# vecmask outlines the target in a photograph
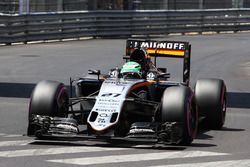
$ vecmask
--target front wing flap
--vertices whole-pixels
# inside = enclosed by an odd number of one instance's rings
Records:
[[[73,119],[63,118],[63,119],[37,116],[31,124],[35,125],[39,127],[33,136],[37,137],[39,139],[52,140],[71,141],[94,140],[105,141],[109,142],[116,141],[132,142],[145,143],[152,143],[175,144],[179,144],[181,140],[182,134],[182,124],[176,122],[160,124],[162,123],[140,122],[132,124],[131,128],[127,136],[123,137],[115,136],[112,133],[100,135],[96,135],[89,133],[87,128],[84,130],[79,130]]]

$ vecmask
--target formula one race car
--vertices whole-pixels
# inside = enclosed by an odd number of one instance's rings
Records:
[[[226,87],[224,81],[219,79],[201,79],[196,82],[194,90],[189,87],[191,46],[188,42],[166,41],[136,40],[127,40],[125,60],[127,62],[120,68],[111,69],[108,75],[101,74],[100,70],[89,70],[87,76],[79,79],[71,80],[70,91],[71,95],[74,87],[76,96],[70,96],[64,84],[54,81],[47,80],[39,82],[34,89],[30,99],[29,113],[28,136],[35,136],[40,139],[47,139],[54,138],[59,139],[66,138],[81,139],[114,140],[145,141],[168,144],[188,145],[192,142],[196,135],[198,123],[202,119],[210,129],[221,129],[224,123],[226,112]],[[166,57],[179,58],[183,60],[183,82],[177,82],[169,80],[170,75],[165,68],[156,68],[156,60],[157,57]],[[150,61],[154,56],[155,62]]]

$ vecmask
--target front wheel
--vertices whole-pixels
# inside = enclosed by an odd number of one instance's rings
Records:
[[[67,114],[68,110],[69,102],[69,98],[68,93],[66,87],[62,83],[54,81],[50,81],[46,80],[38,83],[34,89],[30,98],[29,113],[28,115],[29,119],[28,131],[28,135],[32,135],[38,127],[34,124],[32,124],[32,122],[34,115],[57,117],[63,117]]]
[[[180,123],[182,130],[181,128],[182,135],[181,133],[181,138],[179,144],[184,145],[190,145],[195,137],[196,135],[198,123],[198,116],[194,102],[193,92],[190,88],[183,86],[180,86],[176,87],[171,87],[166,89],[163,94],[162,99],[162,106],[161,111],[162,123],[168,122],[173,123],[173,122]]]

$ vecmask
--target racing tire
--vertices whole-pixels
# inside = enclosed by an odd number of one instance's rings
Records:
[[[69,98],[68,93],[66,87],[62,83],[55,81],[50,81],[46,80],[38,83],[35,88],[31,96],[30,101],[29,114],[41,115],[46,116],[51,116],[55,117],[56,116],[60,117],[66,114],[68,110]]]
[[[32,122],[34,115],[46,116],[57,117],[63,117],[67,114],[68,110],[69,102],[69,98],[68,93],[66,88],[63,84],[59,82],[53,81],[44,80],[44,81],[39,82],[34,89],[31,95],[30,100],[28,119],[29,119],[28,129],[27,131],[28,135],[33,135],[37,129],[39,129],[38,125],[32,124]]]
[[[198,112],[200,116],[205,118],[205,127],[210,129],[219,130],[222,128],[225,122],[226,114],[226,106],[227,102],[226,97],[226,86],[223,80],[217,79],[201,79],[196,82],[195,87],[195,96],[197,107]]]
[[[194,102],[194,98],[192,90],[188,87],[183,86],[179,86],[177,87],[173,87],[167,88],[164,92],[162,97],[161,118],[162,123],[169,122],[174,122],[181,123],[182,131],[180,142],[176,144],[185,145],[190,145],[196,136],[198,124],[198,115]]]

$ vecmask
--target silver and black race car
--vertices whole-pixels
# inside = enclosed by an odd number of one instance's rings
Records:
[[[188,42],[170,41],[134,40],[127,40],[126,47],[125,63],[122,68],[114,68],[106,75],[101,74],[100,70],[89,70],[87,76],[69,81],[71,82],[69,92],[65,85],[56,81],[51,81],[47,80],[39,82],[34,89],[30,99],[29,113],[28,136],[34,136],[40,139],[53,139],[102,140],[113,141],[111,140],[145,141],[168,144],[189,145],[195,138],[197,131],[198,123],[202,120],[210,129],[221,129],[225,121],[226,111],[226,87],[224,81],[220,79],[201,79],[196,82],[194,89],[189,87],[191,46]],[[156,68],[156,57],[166,57],[179,58],[183,60],[183,82],[170,81],[170,75],[165,68]],[[75,96],[73,97],[71,92],[75,92]],[[153,56],[155,61],[150,61]]]

